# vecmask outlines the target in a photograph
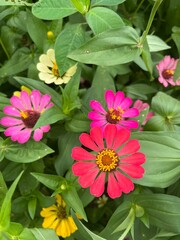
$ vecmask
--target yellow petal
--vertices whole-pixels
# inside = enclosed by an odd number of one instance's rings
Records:
[[[56,202],[60,205],[59,206],[65,207],[66,205],[62,198],[60,194],[57,194],[55,198],[56,198]]]
[[[56,229],[56,232],[58,236],[62,236],[64,238],[69,237],[71,235],[67,220],[68,219],[63,219],[59,224]]]
[[[73,233],[78,229],[72,217],[70,215],[67,220],[68,220],[68,223],[70,228],[71,234]]]
[[[40,213],[41,216],[43,217],[47,217],[57,212],[57,210],[58,210],[56,205],[53,205],[47,208],[43,208],[41,212]]]
[[[54,222],[56,218],[57,220],[57,216],[58,215],[54,214],[50,216],[45,218],[42,225],[44,229],[45,228],[51,228],[51,226]]]

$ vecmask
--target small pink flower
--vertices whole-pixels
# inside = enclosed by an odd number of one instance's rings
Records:
[[[10,99],[11,106],[6,106],[3,111],[7,116],[3,117],[0,121],[0,124],[6,127],[8,127],[7,128],[4,133],[6,137],[11,137],[11,141],[16,141],[22,144],[28,141],[29,140],[34,127],[38,119],[40,118],[41,114],[49,108],[53,106],[53,103],[50,102],[51,98],[51,96],[47,94],[43,95],[42,96],[39,90],[33,90],[29,95],[26,91],[22,91],[21,90],[19,98],[18,96],[12,96]],[[44,132],[48,132],[50,129],[50,125],[45,125],[47,126],[41,126],[41,127],[34,130],[33,138],[35,141],[39,141],[42,139],[43,135]]]
[[[163,84],[166,88],[169,84],[174,86],[176,85],[180,85],[180,79],[179,79],[175,82],[174,83],[173,76],[179,59],[175,59],[170,57],[171,56],[165,56],[163,60],[157,65],[156,66],[159,72],[159,79],[158,77],[159,82]]]
[[[124,128],[130,129],[133,128],[138,128],[138,122],[134,120],[130,120],[129,118],[138,117],[139,113],[138,109],[134,108],[130,108],[130,107],[132,103],[132,99],[128,97],[125,97],[124,93],[120,91],[119,90],[116,94],[111,90],[107,90],[105,93],[105,98],[107,106],[107,110],[104,109],[102,105],[98,101],[94,100],[90,101],[90,106],[92,110],[93,111],[89,112],[88,117],[92,120],[91,127],[99,126],[103,128],[104,131],[105,126],[112,124],[117,126],[119,128],[117,129]]]
[[[104,193],[105,189],[105,184],[107,180],[107,192],[110,198],[116,198],[121,196],[122,192],[128,193],[134,189],[134,185],[131,179],[133,178],[137,179],[142,178],[144,173],[144,168],[140,165],[145,162],[145,155],[137,150],[141,149],[138,140],[134,139],[129,141],[130,135],[130,131],[124,128],[120,129],[115,125],[107,125],[104,130],[104,134],[101,127],[94,127],[90,129],[90,134],[84,133],[80,134],[80,141],[83,146],[89,149],[94,152],[90,152],[81,147],[74,147],[72,150],[72,158],[77,161],[72,167],[73,174],[79,177],[78,181],[80,185],[84,188],[90,187],[90,193],[96,197],[100,197]]]

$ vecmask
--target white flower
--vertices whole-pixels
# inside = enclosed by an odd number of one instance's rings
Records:
[[[108,197],[107,196],[103,194],[101,197],[99,197],[97,201],[98,207],[99,208],[103,207],[107,202],[108,201]]]
[[[47,52],[47,54],[42,54],[39,59],[40,62],[37,65],[37,69],[40,71],[39,76],[40,80],[42,80],[46,83],[49,84],[53,83],[57,85],[64,84],[68,83],[71,78],[75,73],[77,69],[77,64],[74,65],[67,70],[66,73],[63,74],[63,76],[60,76],[58,68],[55,57],[55,53],[54,49],[49,49]]]

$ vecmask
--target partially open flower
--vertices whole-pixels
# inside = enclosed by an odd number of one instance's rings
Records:
[[[42,54],[39,59],[40,62],[37,65],[37,69],[40,71],[39,76],[40,80],[42,80],[46,83],[49,84],[53,83],[57,85],[63,84],[67,84],[71,78],[76,72],[77,68],[77,64],[76,64],[71,67],[61,76],[60,75],[56,61],[55,57],[55,53],[54,49],[49,49],[47,52],[47,54]]]

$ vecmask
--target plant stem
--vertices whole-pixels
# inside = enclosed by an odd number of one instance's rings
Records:
[[[10,56],[4,44],[3,43],[1,37],[0,39],[0,43],[8,59],[10,59]]]
[[[160,5],[163,1],[164,0],[156,0],[154,5],[151,11],[151,13],[148,21],[147,26],[144,32],[143,33],[143,34],[140,41],[139,46],[143,46],[144,40],[145,42],[146,37],[148,34],[151,26],[154,19],[154,17]]]
[[[144,1],[145,0],[141,0],[141,1],[132,15],[135,15],[137,13]]]

